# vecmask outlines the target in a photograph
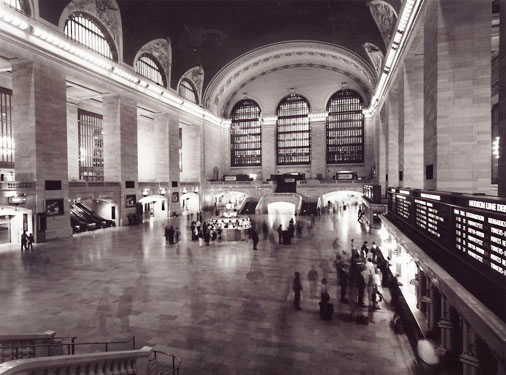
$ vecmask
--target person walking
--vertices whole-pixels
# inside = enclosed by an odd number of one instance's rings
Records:
[[[167,236],[168,238],[169,244],[174,244],[174,234],[175,232],[173,226],[171,225],[168,230],[167,232]]]
[[[368,246],[367,245],[368,242],[366,241],[365,240],[361,248],[361,256],[364,260],[367,259],[368,254],[369,250]]]
[[[253,250],[257,250],[257,245],[259,241],[259,239],[258,235],[253,227],[251,228],[250,229],[250,234],[253,244]]]
[[[279,244],[282,244],[283,229],[282,224],[280,224],[277,230],[279,238]]]
[[[295,227],[294,223],[294,219],[292,218],[289,223],[288,229],[290,234],[290,238],[294,238]]]
[[[31,232],[28,236],[27,240],[28,248],[29,250],[33,250],[34,237],[32,233]]]
[[[317,284],[319,277],[318,273],[315,269],[313,264],[310,270],[307,275],[309,281],[310,289],[310,298],[316,298],[317,296],[316,292],[317,288]]]
[[[376,268],[372,261],[372,258],[368,258],[368,259],[365,265],[364,276],[366,284],[368,306],[373,306],[373,296],[374,280],[375,270]]]
[[[27,243],[28,237],[26,231],[27,230],[23,230],[23,232],[21,236],[21,251],[26,250],[28,250]]]
[[[180,227],[176,227],[175,231],[174,238],[176,244],[179,243],[180,239],[180,233],[181,235],[179,228]]]
[[[340,287],[340,301],[343,303],[348,303],[348,299],[346,297],[347,289],[350,275],[349,272],[349,266],[347,262],[345,260],[346,253],[344,253],[342,258],[341,258],[337,264],[337,268],[338,280]]]
[[[294,297],[294,309],[297,310],[302,310],[300,306],[301,292],[303,288],[302,287],[300,280],[300,276],[299,272],[295,272],[294,275],[293,285]]]

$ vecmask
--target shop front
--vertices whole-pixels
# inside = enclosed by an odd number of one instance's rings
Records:
[[[28,209],[10,206],[0,206],[0,244],[17,243],[21,243],[21,236],[24,230],[29,234],[34,232],[33,231],[32,211]]]

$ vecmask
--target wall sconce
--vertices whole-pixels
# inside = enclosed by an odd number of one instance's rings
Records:
[[[142,194],[144,197],[150,195],[150,190],[146,188],[147,189],[143,189]]]
[[[160,188],[160,195],[166,195],[167,191],[166,192],[166,188],[162,188],[164,187]]]

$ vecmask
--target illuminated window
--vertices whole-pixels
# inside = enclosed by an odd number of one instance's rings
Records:
[[[103,143],[102,120],[102,116],[97,114],[79,109],[78,113],[79,125],[78,129],[79,147],[79,163],[80,179],[88,181],[104,181],[104,175]]]
[[[352,90],[344,89],[334,94],[330,99],[327,105],[327,110],[329,113],[326,124],[327,138],[327,163],[331,164],[364,163],[364,117],[362,110],[364,105],[362,99],[359,94]]]
[[[192,83],[187,79],[184,79],[180,82],[178,92],[180,96],[191,101],[192,102],[198,104],[198,98],[196,89],[194,88]]]
[[[28,16],[30,16],[30,9],[28,5],[25,0],[3,0],[4,5],[6,5],[17,10],[22,13]]]
[[[117,61],[117,54],[112,48],[112,42],[106,38],[107,33],[102,30],[96,22],[92,20],[90,16],[79,13],[74,13],[67,19],[64,31],[66,36],[79,43],[112,60]]]
[[[311,164],[311,141],[309,113],[309,105],[306,99],[298,95],[292,94],[282,100],[278,107],[277,113],[278,117],[277,124],[277,165]]]
[[[257,103],[251,100],[242,100],[235,105],[232,111],[231,120],[231,166],[261,166],[261,141],[260,108]]]
[[[152,81],[161,86],[166,87],[164,76],[162,72],[163,70],[153,57],[147,54],[143,54],[136,62],[136,72],[146,78]]]
[[[11,90],[0,87],[0,159],[0,168],[14,168],[14,144],[12,128],[12,92]]]

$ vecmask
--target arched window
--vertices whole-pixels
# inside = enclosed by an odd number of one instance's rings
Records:
[[[327,104],[327,110],[329,113],[326,124],[327,140],[327,164],[364,163],[364,117],[362,110],[364,105],[361,96],[353,90],[345,89],[339,91],[332,96]]]
[[[3,3],[8,6],[15,9],[24,14],[28,16],[30,16],[31,15],[30,8],[26,2],[25,0],[3,0]]]
[[[311,164],[311,141],[309,113],[309,105],[306,99],[301,96],[295,94],[291,94],[283,99],[280,103],[277,110],[278,119],[277,122],[277,165]]]
[[[189,80],[185,78],[186,79],[182,79],[179,85],[178,92],[180,96],[191,101],[192,102],[196,104],[198,104],[198,99],[197,92],[193,85]]]
[[[136,62],[135,68],[137,73],[161,86],[166,87],[166,81],[163,72],[163,70],[160,65],[153,57],[148,54],[142,54]]]
[[[233,107],[231,118],[231,166],[261,166],[261,140],[260,108],[256,102],[247,99],[239,102]]]
[[[12,91],[8,89],[0,87],[0,165],[4,168],[14,168],[14,143],[12,117]]]
[[[82,44],[100,54],[112,60],[117,61],[117,54],[112,47],[113,43],[106,37],[107,33],[100,27],[98,23],[93,20],[91,16],[80,13],[74,13],[66,20],[64,32],[66,36],[77,42]]]

